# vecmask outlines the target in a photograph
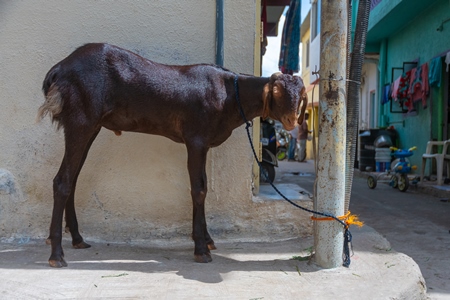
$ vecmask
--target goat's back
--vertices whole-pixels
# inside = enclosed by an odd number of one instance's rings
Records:
[[[212,124],[223,121],[216,118],[224,113],[225,100],[231,94],[233,73],[223,68],[208,64],[177,66],[160,64],[144,58],[130,51],[107,44],[87,44],[81,47],[50,69],[43,83],[43,91],[47,99],[39,110],[38,118],[42,118],[48,113],[52,115],[52,120],[58,122],[58,127],[64,126],[76,116],[77,120],[98,124],[116,132],[125,131],[143,132],[163,135],[177,141],[182,141],[183,130],[202,128],[204,123]],[[191,125],[189,123],[202,123]]]

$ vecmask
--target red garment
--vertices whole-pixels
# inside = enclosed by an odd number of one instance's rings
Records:
[[[409,99],[409,95],[408,93],[410,81],[411,74],[411,70],[403,74],[400,78],[400,80],[397,95],[399,100],[400,99]]]
[[[411,103],[410,96],[408,92],[409,91],[409,87],[411,74],[411,70],[405,73],[404,72],[400,78],[400,81],[397,96],[399,100],[405,100],[404,104],[409,107]]]
[[[409,101],[408,106],[409,111],[413,110],[413,104],[418,101],[422,100],[423,109],[427,107],[427,97],[429,93],[428,69],[428,63],[425,63],[419,67],[415,68],[411,70],[410,86],[408,92],[412,101]]]

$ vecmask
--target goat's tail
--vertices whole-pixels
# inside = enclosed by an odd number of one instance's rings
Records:
[[[52,123],[57,122],[57,129],[59,129],[62,125],[60,121],[60,114],[63,108],[63,99],[57,85],[57,77],[59,68],[60,67],[56,66],[49,71],[46,76],[44,80],[42,89],[45,97],[45,102],[39,107],[36,121],[38,122],[44,118],[48,114],[50,114],[52,121]]]

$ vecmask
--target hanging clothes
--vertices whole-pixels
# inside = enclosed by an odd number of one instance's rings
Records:
[[[446,72],[449,72],[450,56],[450,50],[446,55],[445,60],[446,65],[447,63]]]
[[[399,94],[398,94],[400,82],[401,80],[401,76],[394,81],[392,88],[391,98],[395,101],[399,100]]]
[[[442,65],[441,58],[440,56],[435,58],[430,61],[428,77],[429,79],[429,85],[431,86],[435,86],[440,87],[441,83],[442,71]]]
[[[409,95],[408,93],[410,81],[411,74],[411,70],[402,74],[402,75],[400,78],[397,95],[398,99],[409,99]]]
[[[301,0],[291,0],[288,11],[287,10],[286,18],[283,29],[281,44],[279,64],[279,68],[281,72],[287,74],[291,74],[295,73],[299,71],[299,54],[300,36],[301,14]]]
[[[408,92],[410,100],[408,103],[408,111],[412,111],[414,108],[414,103],[421,100],[423,108],[427,108],[427,97],[429,93],[428,71],[428,63],[424,63],[424,64],[411,70],[409,91]]]
[[[400,102],[405,104],[408,107],[410,104],[410,96],[408,92],[409,88],[411,73],[412,69],[402,74],[401,78],[400,76],[400,81],[397,95]]]
[[[387,103],[388,103],[391,98],[391,86],[392,85],[388,84],[384,86],[383,92],[383,96],[381,102],[382,106],[383,105]]]
[[[266,0],[263,0],[262,5],[261,20],[263,24],[262,26],[263,28],[263,40],[261,43],[261,55],[263,55],[266,53],[266,49],[268,44],[267,37],[268,30],[267,15],[267,5]]]

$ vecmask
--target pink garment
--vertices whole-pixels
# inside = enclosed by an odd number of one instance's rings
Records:
[[[410,85],[408,93],[409,93],[411,101],[409,101],[408,106],[409,111],[413,110],[413,104],[418,101],[422,101],[423,108],[427,108],[427,97],[429,93],[428,70],[428,63],[425,63],[419,67],[415,68],[411,70]]]
[[[401,76],[395,80],[393,84],[392,92],[391,96],[396,102],[398,99],[398,94],[399,86],[401,78]]]

